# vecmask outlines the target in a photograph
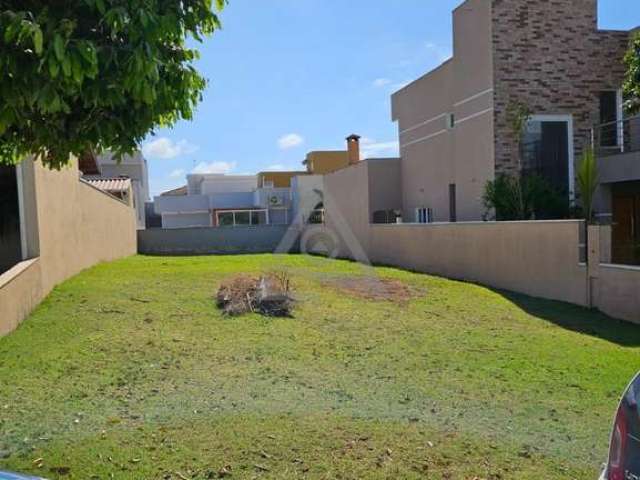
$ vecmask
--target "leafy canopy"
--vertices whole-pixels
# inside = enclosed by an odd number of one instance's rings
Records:
[[[36,154],[48,167],[58,169],[67,163],[71,154],[79,156],[89,151],[113,150],[117,155],[133,152],[147,135],[158,127],[171,125],[180,119],[191,119],[207,82],[192,65],[199,53],[186,45],[189,39],[200,41],[221,26],[217,14],[228,0],[215,0],[215,10],[211,0],[5,0],[0,3],[0,150],[0,163],[14,164],[29,154]]]
[[[625,57],[625,63],[627,67],[627,71],[624,83],[624,95],[627,100],[625,106],[628,113],[633,114],[640,112],[640,31],[632,39],[630,47]]]

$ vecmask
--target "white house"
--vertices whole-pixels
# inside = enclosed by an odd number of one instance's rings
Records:
[[[258,187],[258,175],[190,174],[187,178],[186,189],[167,193],[154,198],[154,208],[156,213],[162,217],[162,228],[219,227],[225,227],[276,224],[289,224],[291,220],[291,188]]]

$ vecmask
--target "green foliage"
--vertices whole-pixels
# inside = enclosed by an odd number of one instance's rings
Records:
[[[520,144],[522,137],[526,124],[531,116],[531,111],[527,105],[517,102],[510,102],[507,107],[506,114],[507,112],[507,119],[514,135]]]
[[[525,175],[521,177],[503,174],[492,181],[487,182],[483,196],[483,202],[486,210],[485,218],[491,218],[500,221],[510,221],[540,219],[553,219],[566,218],[570,212],[569,203],[565,194],[559,191],[547,180],[543,177],[535,174]]]
[[[581,163],[577,173],[577,183],[581,198],[585,218],[587,222],[593,221],[593,204],[595,196],[599,183],[599,176],[596,158],[592,149],[587,149],[583,154]]]
[[[191,119],[207,82],[192,65],[199,53],[186,45],[189,38],[199,42],[220,26],[211,0],[72,0],[64,2],[9,0],[1,3],[0,12],[0,163],[16,164],[27,154],[37,154],[50,168],[60,168],[68,162],[70,154],[78,156],[90,150],[112,149],[117,155],[133,152],[144,138],[156,128],[171,125],[180,119]],[[215,0],[217,11],[221,10],[227,0]]]
[[[640,33],[637,33],[632,40],[630,47],[625,57],[625,63],[627,67],[627,71],[623,87],[624,89],[624,95],[627,100],[625,103],[625,108],[628,114],[635,114],[640,112]]]

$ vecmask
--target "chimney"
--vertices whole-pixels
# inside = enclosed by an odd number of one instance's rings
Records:
[[[360,139],[361,137],[355,134],[353,134],[346,138],[347,141],[348,159],[350,165],[354,165],[360,162]]]

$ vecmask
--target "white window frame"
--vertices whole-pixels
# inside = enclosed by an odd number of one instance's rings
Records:
[[[447,113],[445,116],[445,125],[447,130],[453,130],[455,127],[455,114],[453,113]]]
[[[263,181],[263,188],[268,189],[274,189],[274,181],[272,180],[268,181]]]
[[[285,222],[283,223],[278,223],[273,225],[289,225],[289,211],[290,209],[286,207],[275,207],[270,209],[270,210],[279,211],[284,211],[285,213]]]
[[[15,167],[18,198],[20,234],[21,244],[21,260],[28,260],[28,255],[27,230],[25,209],[24,186],[24,177],[22,168],[24,167],[20,164]]]
[[[425,207],[419,207],[415,209],[415,223],[420,224],[426,224],[433,223],[433,213],[432,209]]]
[[[216,210],[216,225],[218,228],[221,227],[219,214],[233,214],[233,225],[231,225],[231,228],[235,228],[239,226],[247,226],[246,224],[238,225],[236,222],[236,213],[249,213],[249,217],[250,221],[248,226],[252,226],[252,213],[256,213],[264,212],[265,214],[266,221],[265,225],[270,225],[269,209],[240,209],[236,210]]]
[[[536,115],[538,114],[529,116],[529,122],[567,122],[568,146],[568,179],[569,199],[573,202],[575,199],[575,156],[574,133],[574,123],[572,114],[545,115],[547,114]]]

